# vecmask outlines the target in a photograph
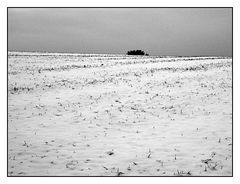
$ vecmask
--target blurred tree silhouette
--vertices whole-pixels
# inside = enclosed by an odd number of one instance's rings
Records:
[[[145,55],[147,56],[150,55],[141,50],[130,50],[132,51],[128,51],[127,54],[128,55]]]

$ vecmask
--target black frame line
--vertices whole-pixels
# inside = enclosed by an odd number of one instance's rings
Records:
[[[230,8],[232,11],[232,175],[230,176],[202,176],[204,175],[199,176],[195,175],[197,176],[147,176],[149,175],[143,176],[120,176],[123,177],[161,177],[159,178],[164,177],[211,177],[209,178],[216,177],[232,177],[234,176],[233,163],[234,157],[233,152],[234,146],[233,141],[234,143],[233,132],[233,124],[234,126],[233,119],[233,102],[234,104],[233,97],[233,88],[234,90],[233,83],[233,67],[234,63],[233,48],[233,9],[235,8],[231,7],[135,7],[137,6],[131,7],[127,7],[121,6],[123,7],[7,7],[7,177],[81,177],[119,177],[117,176],[63,176],[65,175],[57,176],[31,176],[10,176],[8,173],[8,50],[9,52],[8,45],[8,9],[21,8],[26,8],[24,9],[32,8],[30,9],[36,8],[36,9],[40,8],[49,9],[62,9],[66,8],[71,9],[95,8],[95,9],[108,8],[115,9],[120,8],[131,9],[129,8],[138,9],[147,9],[145,8],[154,9],[158,9],[169,8],[174,9],[185,8],[187,9],[192,8],[190,9],[200,8],[204,9],[217,8],[221,9],[224,8]]]

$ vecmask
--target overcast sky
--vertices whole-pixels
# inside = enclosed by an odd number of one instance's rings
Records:
[[[231,56],[232,52],[232,10],[228,8],[156,8],[89,8],[62,8],[42,8],[38,9],[22,8],[8,8],[8,46],[9,50],[20,51],[36,51],[59,52],[96,53],[125,54],[128,50],[137,49],[141,49],[152,55],[180,55],[185,56],[208,55],[214,55]]]

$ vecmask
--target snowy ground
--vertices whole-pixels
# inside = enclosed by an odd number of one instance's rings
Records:
[[[57,175],[84,176],[173,176],[178,175],[191,176],[232,176],[232,59],[219,57],[135,57],[120,55],[91,55],[9,52],[8,66],[8,176],[53,176]]]

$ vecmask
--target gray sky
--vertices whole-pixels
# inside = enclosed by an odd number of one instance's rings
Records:
[[[187,56],[206,55],[214,55],[231,56],[232,52],[232,10],[229,8],[177,8],[117,8],[89,8],[76,8],[72,9],[46,8],[8,8],[8,46],[9,50],[20,51],[36,51],[59,52],[96,53],[125,54],[128,50],[141,49],[152,55],[183,55]]]

